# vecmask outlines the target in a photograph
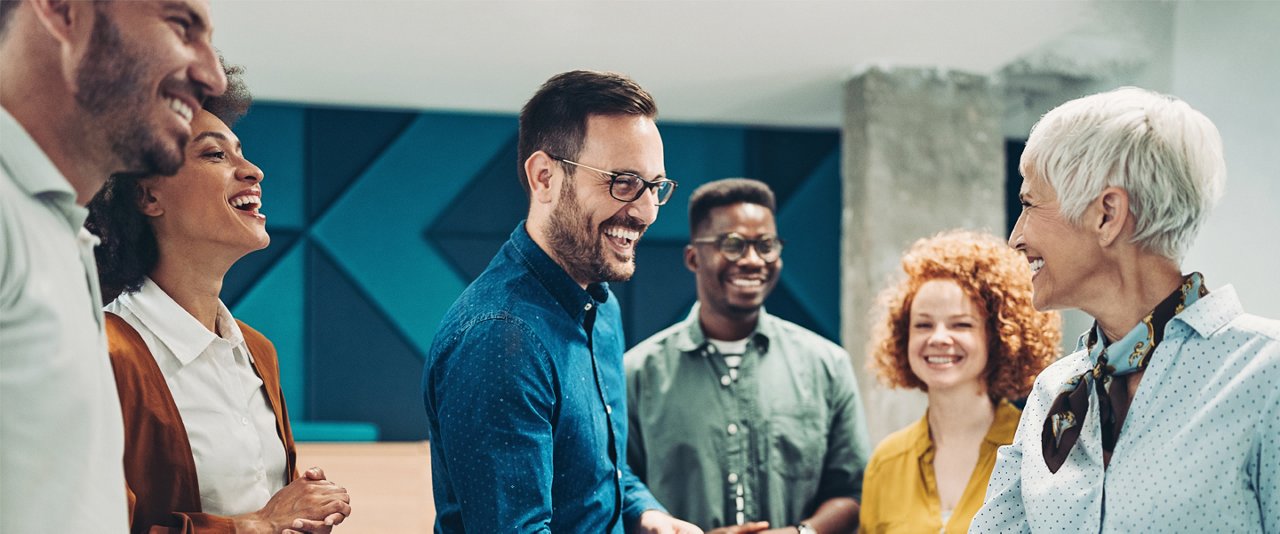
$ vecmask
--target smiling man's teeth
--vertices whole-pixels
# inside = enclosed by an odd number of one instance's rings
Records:
[[[605,234],[608,236],[626,240],[630,242],[634,242],[638,240],[641,234],[637,231],[616,227],[605,229]]]
[[[1030,266],[1033,274],[1039,271],[1043,267],[1045,263],[1044,259],[1040,259],[1030,260]]]
[[[261,197],[254,195],[243,195],[231,199],[229,202],[233,207],[240,208],[247,206],[261,206]]]
[[[168,98],[168,104],[171,109],[176,112],[186,120],[191,121],[193,117],[193,111],[190,107],[180,100],[176,98]]]
[[[764,281],[757,279],[749,279],[737,278],[730,281],[732,285],[744,287],[758,287],[762,285]]]

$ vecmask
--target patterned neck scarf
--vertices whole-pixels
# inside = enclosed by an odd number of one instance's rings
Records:
[[[1043,456],[1050,471],[1054,474],[1063,465],[1077,440],[1087,411],[1091,392],[1097,392],[1103,451],[1112,452],[1128,411],[1129,402],[1127,384],[1124,380],[1113,380],[1145,369],[1156,347],[1162,340],[1166,324],[1176,315],[1208,293],[1200,273],[1193,273],[1184,277],[1182,285],[1167,297],[1122,339],[1109,344],[1096,322],[1088,337],[1087,346],[1090,360],[1097,362],[1092,369],[1066,382],[1050,408],[1042,433]]]

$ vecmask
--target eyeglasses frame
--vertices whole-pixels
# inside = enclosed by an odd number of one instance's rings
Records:
[[[665,198],[658,198],[657,206],[665,205],[674,195],[674,191],[679,186],[677,181],[663,178],[652,180],[648,180],[637,174],[626,172],[612,172],[597,168],[553,155],[547,154],[553,160],[594,171],[610,178],[609,192],[611,197],[618,201],[630,203],[636,201],[651,189],[655,190],[655,194],[659,191],[659,187],[666,183],[671,183],[671,189]],[[619,198],[614,192],[615,185],[621,176],[633,177],[637,179],[643,184],[634,197],[630,199]]]
[[[735,232],[728,233],[691,239],[691,244],[714,244],[717,251],[729,261],[736,262],[747,256],[748,248],[755,251],[760,258],[767,263],[772,263],[780,259],[786,241],[776,235],[768,234],[752,239]],[[734,236],[744,241],[743,252],[737,258],[732,258],[722,250],[722,242]],[[777,241],[778,248],[773,259],[767,259],[758,247],[766,238],[772,238]]]

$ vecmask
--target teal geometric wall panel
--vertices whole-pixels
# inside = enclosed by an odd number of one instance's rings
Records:
[[[310,293],[316,304],[310,308],[308,333],[313,349],[312,363],[308,367],[308,399],[312,418],[329,421],[364,421],[376,427],[378,438],[394,441],[421,440],[426,439],[426,420],[418,387],[423,361],[415,347],[399,332],[382,307],[374,303],[322,248],[312,246],[308,255]]]
[[[516,137],[513,132],[504,145],[495,152],[486,166],[452,200],[423,232],[423,236],[447,259],[460,279],[470,281],[480,274],[509,236],[516,224],[527,216],[528,200],[516,177],[518,172]]]
[[[377,111],[320,107],[307,109],[308,180],[307,211],[312,220],[326,211],[329,206],[345,189],[353,184],[352,178],[357,176],[370,165],[416,116],[413,112]]]
[[[839,309],[839,259],[841,243],[841,202],[831,200],[841,198],[841,183],[839,179],[840,153],[831,150],[809,174],[785,183],[793,186],[786,202],[780,204],[777,220],[780,232],[787,236],[783,274],[781,283],[821,328],[819,330],[835,340],[840,328],[838,315],[830,312]]]
[[[687,210],[688,195],[702,184],[721,178],[747,176],[746,129],[741,127],[670,124],[660,122],[659,127],[663,141],[665,164],[669,178],[679,183],[677,191],[669,203],[661,208],[658,219],[645,233],[644,241],[668,239],[687,243],[689,233]]]
[[[297,242],[302,238],[302,230],[282,228],[269,228],[270,245],[265,249],[248,254],[233,265],[231,273],[225,278],[220,297],[232,309],[248,291],[254,288],[260,278],[270,269],[280,261],[282,256]]]
[[[306,191],[315,185],[307,171],[306,128],[307,109],[300,106],[280,105],[262,105],[253,107],[251,112],[235,125],[233,129],[242,142],[244,155],[264,172],[263,212],[268,214],[267,229],[273,232],[278,229],[300,230],[306,227],[308,220],[304,206]]]
[[[511,118],[428,114],[421,114],[364,169],[313,225],[312,236],[390,318],[399,331],[423,354],[428,350],[440,319],[468,282],[457,276],[447,260],[423,238],[422,232],[507,142],[515,125]]]
[[[264,204],[272,245],[243,259],[228,275],[222,294],[237,316],[272,338],[280,355],[282,379],[298,439],[356,439],[419,440],[426,435],[419,388],[422,361],[441,316],[463,289],[486,265],[527,209],[527,199],[517,180],[515,116],[378,110],[260,103],[234,128],[244,143],[246,155],[264,170]],[[669,123],[660,120],[668,175],[682,184],[639,246],[635,278],[612,286],[622,308],[628,346],[683,318],[696,298],[693,275],[683,267],[683,247],[688,242],[687,195],[708,181],[731,176],[755,177],[770,183],[779,196],[779,227],[788,244],[783,279],[767,303],[770,312],[796,322],[834,340],[838,339],[839,215],[840,211],[839,134],[835,131]]]
[[[754,175],[767,176],[780,206],[789,204],[791,196],[797,188],[808,185],[818,171],[817,167],[826,163],[832,154],[839,154],[838,146],[840,139],[829,130],[802,130],[752,129],[747,132],[746,149],[747,166]]]
[[[304,256],[305,242],[300,241],[287,249],[271,268],[261,275],[253,278],[254,286],[231,308],[237,318],[268,336],[276,348],[281,375],[282,387],[291,419],[306,420],[308,413],[305,380],[307,367],[305,321],[306,313]],[[273,235],[273,247],[277,240]]]

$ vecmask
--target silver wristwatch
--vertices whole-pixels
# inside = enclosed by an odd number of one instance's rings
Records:
[[[817,534],[817,531],[807,523],[801,523],[796,526],[798,534]]]

